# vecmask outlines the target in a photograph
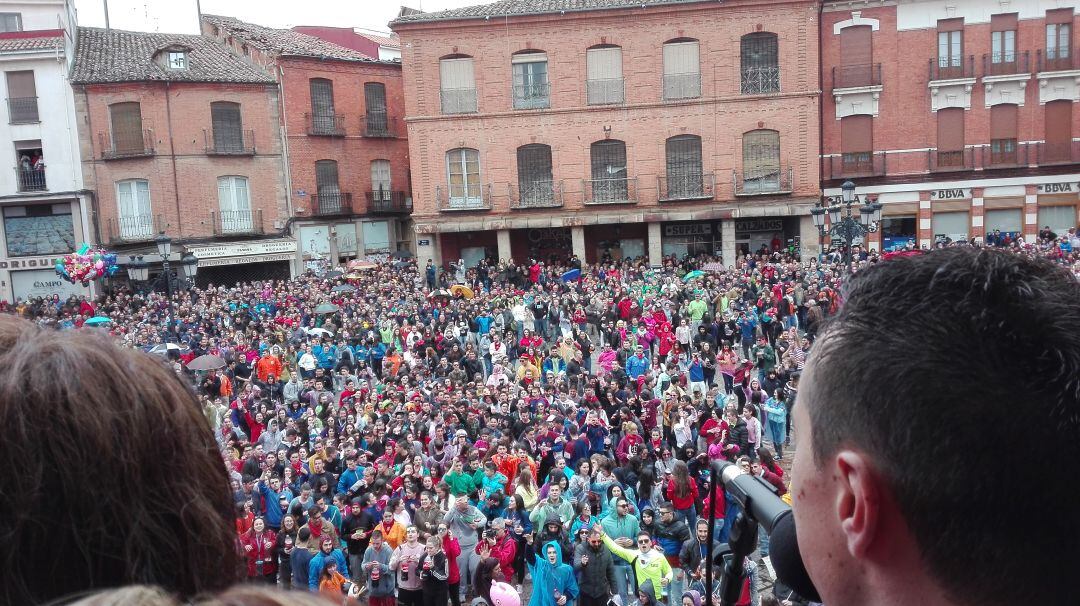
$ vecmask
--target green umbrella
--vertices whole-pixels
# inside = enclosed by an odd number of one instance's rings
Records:
[[[338,306],[331,303],[323,303],[316,307],[315,312],[316,314],[321,315],[332,314],[337,312],[341,309]]]

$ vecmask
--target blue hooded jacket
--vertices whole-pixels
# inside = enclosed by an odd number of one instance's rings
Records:
[[[528,552],[526,561],[533,580],[533,589],[528,606],[557,606],[556,599],[556,592],[566,597],[568,606],[576,600],[579,591],[573,568],[562,561],[562,548],[555,540],[544,544],[540,553],[533,553],[530,559]],[[554,547],[557,562],[553,565],[548,561],[546,552],[549,547]]]

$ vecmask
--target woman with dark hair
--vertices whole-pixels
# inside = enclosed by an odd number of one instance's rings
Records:
[[[675,463],[671,477],[668,479],[665,491],[665,495],[672,504],[676,512],[682,514],[691,528],[696,524],[697,515],[695,505],[698,495],[698,489],[696,484],[690,476],[686,462],[680,460]]]
[[[505,579],[507,583],[516,582],[520,594],[525,574],[524,549],[526,535],[532,532],[533,526],[529,516],[529,512],[524,506],[524,502],[520,494],[514,494],[509,500],[506,516],[509,521],[507,528],[516,543],[515,556],[513,566],[515,580]]]
[[[0,555],[0,604],[35,604],[90,589],[151,582],[185,598],[222,589],[238,579],[240,568],[228,476],[216,440],[194,394],[171,368],[157,358],[119,345],[97,331],[56,331],[41,329],[28,321],[0,316],[0,427],[4,427],[0,456],[8,470],[0,476],[0,494],[4,494],[0,528],[6,547]]]
[[[282,588],[287,589],[292,589],[292,571],[290,563],[292,551],[295,545],[299,528],[294,517],[286,514],[281,520],[281,528],[277,534],[275,544],[275,558],[278,564],[279,576]]]

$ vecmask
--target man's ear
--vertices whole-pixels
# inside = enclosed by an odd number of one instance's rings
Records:
[[[880,528],[883,484],[883,479],[865,454],[857,451],[844,450],[837,453],[834,458],[837,492],[836,513],[850,553],[855,558],[864,558],[877,539]]]

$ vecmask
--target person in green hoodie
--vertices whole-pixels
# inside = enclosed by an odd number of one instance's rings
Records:
[[[624,547],[616,542],[603,531],[603,524],[594,527],[600,530],[603,542],[614,555],[630,563],[634,570],[635,576],[639,589],[648,581],[653,588],[656,601],[663,601],[663,592],[673,579],[673,571],[664,554],[654,546],[651,537],[645,532],[639,532],[636,538],[638,549]]]
[[[605,533],[615,542],[619,545],[626,548],[632,548],[640,529],[638,518],[630,514],[631,506],[628,500],[624,497],[614,498],[614,503],[607,516],[602,519],[601,524]],[[634,572],[629,562],[617,557],[615,564],[615,569],[617,581],[616,586],[624,604],[628,604],[634,582]]]
[[[476,486],[472,474],[467,472],[463,468],[464,464],[461,458],[456,458],[453,462],[450,471],[443,477],[443,481],[449,486],[450,494],[455,497],[464,496],[469,496],[476,491]]]

